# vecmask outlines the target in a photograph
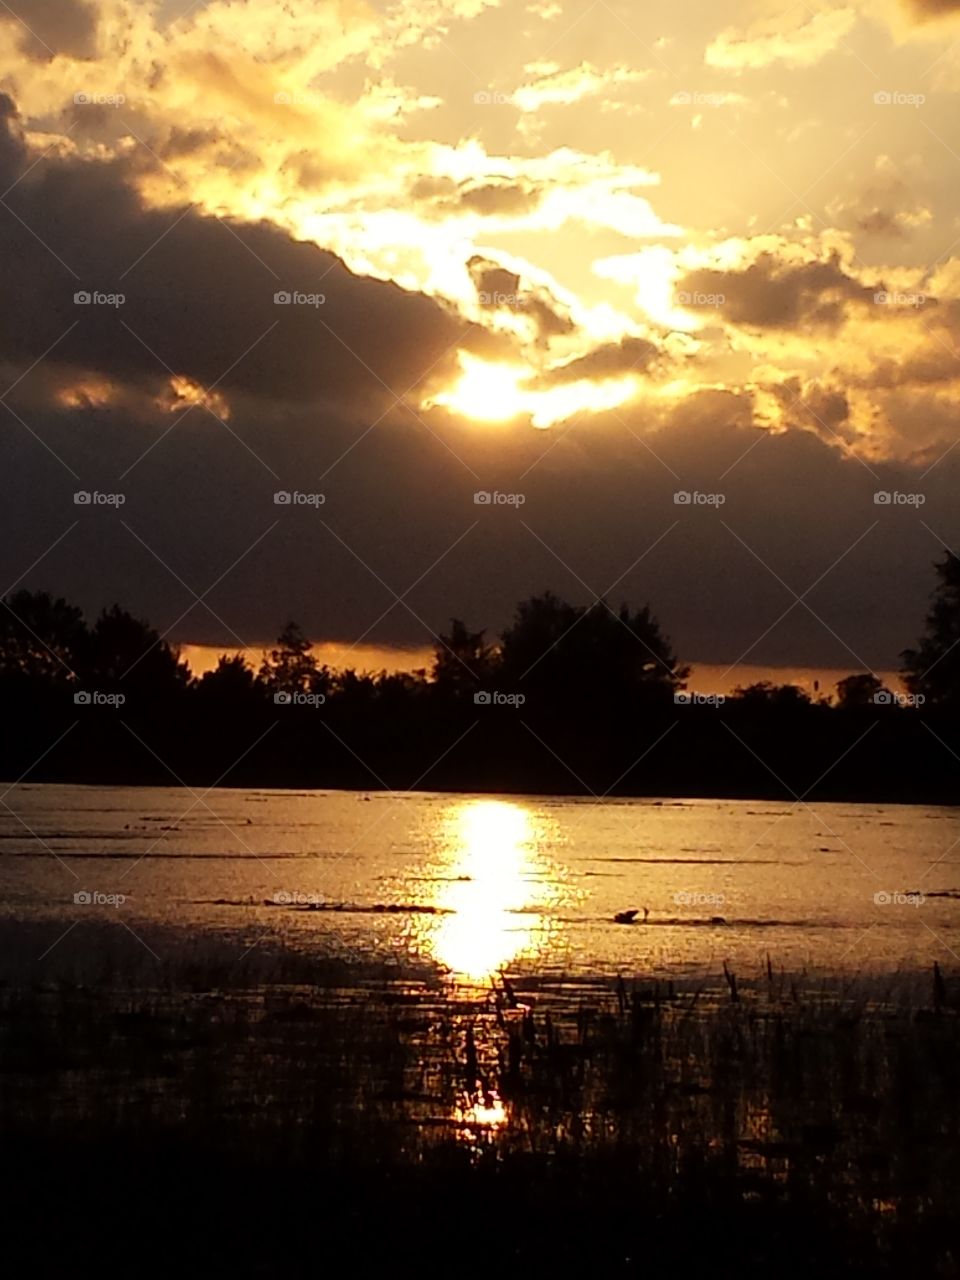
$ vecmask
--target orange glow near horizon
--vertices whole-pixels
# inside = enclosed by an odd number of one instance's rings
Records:
[[[430,668],[433,661],[433,649],[426,646],[414,649],[368,644],[351,645],[329,641],[317,641],[312,648],[318,663],[334,670],[354,669],[360,672],[376,672],[385,671],[389,674]],[[194,644],[184,644],[179,646],[181,660],[185,661],[194,675],[198,677],[216,668],[221,657],[243,656],[254,668],[258,668],[264,653],[272,644],[244,650],[236,646],[213,646]]]

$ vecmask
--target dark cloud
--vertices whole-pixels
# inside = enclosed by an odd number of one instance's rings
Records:
[[[96,53],[97,17],[95,5],[78,0],[18,0],[15,5],[0,7],[0,22],[13,24],[20,35],[20,47],[24,54],[33,59],[42,61],[49,60],[58,54],[65,54],[77,58],[90,58]],[[85,86],[77,85],[78,92]]]
[[[782,409],[785,421],[820,434],[827,442],[846,441],[852,436],[852,431],[848,430],[851,408],[847,393],[842,389],[819,380],[804,382],[797,376],[767,388],[773,394]]]
[[[857,215],[854,225],[857,230],[866,235],[899,239],[906,238],[909,228],[909,224],[901,213],[886,208],[875,208]]]
[[[800,263],[787,262],[770,253],[764,253],[746,268],[734,270],[699,269],[689,273],[680,283],[680,290],[693,295],[720,296],[719,308],[722,315],[732,323],[759,328],[791,328],[801,324],[833,328],[844,320],[848,305],[872,301],[873,291],[848,275],[836,254],[825,260]]]
[[[812,431],[763,432],[752,426],[749,397],[711,390],[659,408],[621,410],[555,436],[528,429],[487,432],[430,413],[424,430],[397,423],[364,435],[362,420],[331,412],[319,431],[312,414],[239,402],[231,421],[237,440],[199,410],[166,435],[132,427],[122,416],[94,411],[30,416],[30,427],[81,477],[78,481],[13,420],[0,445],[6,537],[0,545],[0,586],[7,587],[63,535],[63,540],[29,572],[24,585],[67,591],[91,611],[118,597],[184,642],[262,644],[292,613],[316,639],[375,642],[417,645],[455,616],[498,630],[507,623],[518,598],[548,588],[581,603],[593,592],[652,604],[686,659],[730,663],[745,655],[755,663],[885,667],[919,633],[939,545],[920,519],[949,541],[960,536],[955,500],[960,464],[951,454],[922,481],[917,467],[857,463]],[[73,506],[71,493],[80,487],[127,495],[121,513]],[[325,493],[322,508],[277,508],[272,495],[277,488]],[[875,506],[876,490],[918,491],[928,498],[923,510]],[[521,510],[474,505],[477,489],[524,493]],[[724,494],[722,508],[676,504],[677,491]],[[207,600],[218,618],[194,603],[183,582],[199,594],[224,574]],[[801,594],[823,575],[804,608],[789,591]]]
[[[467,267],[480,295],[499,293],[512,296],[518,295],[520,290],[520,276],[487,258],[475,254],[467,263]]]
[[[491,351],[495,340],[432,300],[393,285],[355,276],[334,255],[293,239],[275,227],[208,218],[190,207],[156,211],[145,208],[134,189],[134,160],[105,163],[46,161],[33,167],[15,131],[12,104],[5,100],[0,131],[0,189],[13,185],[0,212],[0,270],[10,304],[0,314],[0,351],[7,362],[26,366],[52,348],[49,362],[92,371],[121,382],[151,386],[172,371],[229,395],[239,393],[295,402],[347,400],[375,408],[419,384],[428,372],[436,379],[453,374],[457,343]],[[125,295],[123,306],[76,306],[77,291]],[[276,293],[323,296],[317,304],[276,305]]]
[[[928,21],[960,13],[960,0],[904,0],[905,7],[911,15],[918,21]]]
[[[152,146],[157,156],[164,161],[178,160],[188,156],[211,166],[227,168],[237,180],[261,170],[261,163],[254,151],[244,147],[239,140],[225,136],[213,128],[206,129],[196,128],[184,129],[173,125],[165,137],[158,139]],[[149,130],[149,124],[145,123],[144,129]],[[125,111],[124,122],[128,118]]]
[[[487,184],[462,188],[460,192],[460,204],[473,212],[486,216],[495,216],[499,214],[519,214],[529,212],[539,204],[540,194],[523,184],[513,183]]]
[[[534,319],[542,339],[572,332],[575,327],[569,315],[565,314],[557,300],[542,286],[523,281],[520,275],[483,256],[476,255],[467,262],[468,270],[475,284],[481,305],[491,310],[517,310]]]
[[[847,199],[839,198],[827,205],[827,213],[835,226],[857,232],[861,235],[879,239],[903,241],[915,235],[933,216],[925,205],[916,184],[905,182],[886,161],[870,183]]]
[[[408,188],[410,198],[424,205],[424,216],[449,218],[465,212],[489,217],[522,215],[536,208],[541,198],[541,192],[530,184],[512,181],[472,183],[458,183],[448,177],[425,175],[412,180]]]
[[[960,376],[960,350],[955,351],[944,341],[933,343],[929,348],[919,354],[896,360],[889,358],[880,359],[869,371],[863,374],[855,372],[847,375],[848,384],[865,390],[882,391],[903,388],[955,384]]]
[[[628,337],[617,343],[604,344],[584,355],[552,369],[546,377],[546,381],[551,384],[568,383],[585,379],[599,380],[618,377],[631,372],[640,374],[649,369],[660,354],[658,347],[645,339]]]

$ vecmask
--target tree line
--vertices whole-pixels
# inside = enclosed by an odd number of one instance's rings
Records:
[[[938,566],[931,606],[920,641],[902,653],[903,693],[886,688],[872,672],[852,672],[830,694],[789,684],[759,683],[737,688],[727,699],[706,698],[687,688],[691,669],[681,662],[649,606],[573,605],[548,592],[520,602],[510,625],[494,639],[456,619],[436,639],[431,667],[411,672],[368,674],[323,665],[298,624],[289,621],[257,667],[242,655],[222,655],[215,669],[194,677],[177,648],[149,624],[114,604],[89,625],[79,608],[46,592],[17,591],[0,602],[0,701],[7,726],[0,742],[0,772],[5,779],[231,785],[490,790],[590,794],[737,795],[954,801],[960,753],[960,559],[948,553]]]

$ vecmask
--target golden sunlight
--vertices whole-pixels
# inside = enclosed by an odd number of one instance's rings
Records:
[[[539,950],[545,933],[543,919],[535,909],[545,905],[548,894],[544,866],[535,852],[536,829],[530,811],[518,803],[495,800],[471,800],[454,804],[447,816],[448,876],[439,889],[435,904],[447,914],[430,917],[424,944],[435,960],[460,976],[476,980],[487,978],[519,955]]]
[[[461,351],[459,358],[462,374],[451,391],[438,393],[426,406],[437,404],[478,421],[493,422],[505,422],[525,413],[525,394],[519,385],[531,375],[521,368],[489,363]]]
[[[639,380],[634,374],[596,382],[584,379],[538,389],[523,386],[534,374],[519,367],[490,363],[461,351],[458,357],[463,372],[452,389],[432,396],[422,404],[424,409],[439,405],[478,422],[503,423],[528,415],[534,428],[547,428],[582,411],[600,412],[618,407],[633,396],[639,387]]]
[[[463,1136],[469,1138],[476,1137],[478,1132],[488,1132],[504,1125],[509,1119],[508,1111],[502,1099],[495,1094],[487,1097],[475,1095],[454,1107],[454,1120],[463,1131]]]
[[[594,262],[593,271],[598,278],[635,286],[635,303],[650,319],[669,330],[692,332],[702,327],[705,322],[702,317],[689,310],[683,294],[677,292],[677,283],[682,273],[680,262],[673,250],[663,246],[649,246],[635,253],[607,258]]]

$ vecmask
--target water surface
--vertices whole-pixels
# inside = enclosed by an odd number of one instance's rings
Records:
[[[114,923],[131,945],[155,947],[151,926],[203,936],[233,939],[240,948],[269,943],[326,956],[370,960],[409,959],[462,979],[480,981],[503,969],[567,976],[715,973],[724,962],[756,968],[770,955],[777,964],[836,972],[873,972],[954,962],[960,949],[960,816],[950,809],[846,804],[804,805],[751,801],[587,800],[376,793],[166,789],[18,785],[7,791],[0,813],[0,913],[47,927],[52,947],[69,926]],[[612,917],[631,908],[640,914],[632,926],[617,925]]]

